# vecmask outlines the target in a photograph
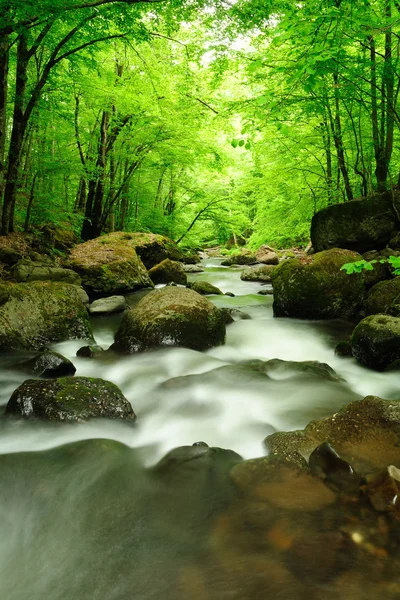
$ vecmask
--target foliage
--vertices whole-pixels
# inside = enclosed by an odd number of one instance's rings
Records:
[[[400,275],[400,257],[391,256],[386,259],[374,260],[369,261],[365,260],[356,261],[351,263],[345,263],[340,269],[346,271],[347,274],[358,273],[362,272],[363,270],[372,271],[376,263],[384,264],[388,264],[392,267],[394,275]]]

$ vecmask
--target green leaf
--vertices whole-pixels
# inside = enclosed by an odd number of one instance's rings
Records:
[[[234,139],[231,142],[231,144],[233,148],[237,148],[238,144],[238,140]]]
[[[241,139],[238,144],[240,147],[244,146],[245,143],[243,139]]]

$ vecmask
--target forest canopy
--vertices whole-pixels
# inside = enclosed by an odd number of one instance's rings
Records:
[[[312,215],[325,206],[389,189],[399,184],[400,163],[398,98],[400,89],[399,54],[400,28],[400,3],[392,0],[307,0],[303,2],[256,0],[118,0],[0,0],[0,184],[2,233],[38,228],[47,223],[71,226],[85,240],[113,230],[146,231],[166,234],[185,245],[194,247],[214,243],[248,243],[252,248],[267,242],[279,246],[307,243]]]

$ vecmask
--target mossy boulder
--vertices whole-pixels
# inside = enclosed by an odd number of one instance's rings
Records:
[[[18,366],[19,368],[28,373],[45,378],[53,378],[69,376],[73,376],[76,372],[76,368],[70,360],[58,353],[53,351],[45,351]]]
[[[62,283],[47,282],[16,283],[0,283],[0,351],[19,350],[41,350],[51,343],[74,339],[86,339],[93,342],[93,336],[86,308],[81,299],[80,290],[77,286]]]
[[[219,310],[208,300],[190,289],[175,287],[166,287],[162,289],[151,291],[132,309],[125,313],[115,337],[115,341],[111,349],[124,353],[131,353],[164,346],[181,346],[197,350],[204,350],[211,347],[223,344],[225,340],[225,323]]]
[[[193,290],[199,294],[204,295],[222,295],[223,293],[219,288],[206,281],[195,281],[188,284],[188,287]]]
[[[367,316],[375,314],[388,314],[392,316],[400,317],[400,277],[396,277],[396,278],[379,282],[372,287],[364,303],[365,311]]]
[[[359,362],[372,369],[381,371],[388,367],[395,361],[400,360],[400,318],[390,316],[383,314],[376,314],[364,318],[355,328],[351,337],[352,354]]]
[[[28,418],[38,418],[50,421],[82,422],[92,418],[102,418],[120,419],[133,421],[136,417],[129,402],[115,384],[98,378],[78,377],[65,377],[59,379],[48,381],[30,379],[26,381],[14,391],[6,407],[5,415],[13,415]]]
[[[246,249],[242,249],[239,254],[235,254],[224,260],[221,263],[222,266],[245,265],[249,265],[254,264],[258,262],[255,254],[250,251]]]
[[[151,268],[148,273],[150,277],[154,284],[158,284],[169,283],[173,282],[177,284],[187,285],[187,276],[185,272],[181,263],[171,260],[167,258],[160,263]]]
[[[362,253],[373,249],[378,250],[383,249],[392,237],[394,231],[399,230],[399,221],[395,211],[392,191],[364,198],[330,206],[318,212],[313,216],[311,224],[311,237],[313,248],[317,252],[335,247],[349,249]],[[398,196],[399,192],[394,193]]]
[[[245,269],[241,274],[241,280],[246,281],[253,281],[251,282],[257,281],[265,283],[272,283],[272,274],[276,266],[272,265],[265,265],[253,268]]]
[[[306,257],[289,259],[276,266],[272,274],[272,280],[274,292],[274,315],[280,317],[291,317],[307,319],[333,319],[338,318],[347,319],[353,317],[362,301],[365,291],[365,283],[363,274],[357,274],[347,275],[341,268],[343,264],[362,259],[359,254],[346,250],[335,248]]]
[[[9,266],[15,265],[22,257],[21,253],[17,250],[11,247],[7,247],[1,248],[0,246],[0,263],[3,263]]]
[[[400,464],[400,401],[389,401],[373,396],[368,396],[364,399],[352,402],[344,408],[330,417],[310,422],[303,431],[279,432],[270,435],[263,441],[269,453],[269,458],[291,463],[295,466],[299,466],[299,456],[308,459],[314,450],[324,442],[328,442],[342,458],[351,464],[358,473],[362,474],[385,468],[391,464]]]
[[[121,231],[103,236],[76,246],[71,250],[69,265],[82,277],[82,285],[89,293],[100,294],[108,294],[131,291],[145,287],[154,287],[152,282],[143,263],[137,255],[131,239],[131,234],[126,234]]]
[[[80,286],[81,284],[81,279],[77,273],[74,270],[47,264],[43,262],[37,262],[26,258],[18,261],[18,263],[11,269],[11,277],[16,281],[20,283],[24,282],[39,281],[58,281]]]
[[[180,249],[174,241],[167,237],[162,235],[149,233],[136,232],[123,234],[136,251],[146,268],[150,269],[167,258],[171,260],[185,262],[186,258],[186,254]],[[190,254],[187,258],[192,264],[201,260]]]

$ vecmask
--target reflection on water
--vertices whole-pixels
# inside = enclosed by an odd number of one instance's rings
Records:
[[[171,449],[203,440],[210,446],[228,448],[247,458],[263,455],[262,439],[274,431],[302,428],[311,420],[331,414],[353,400],[372,393],[392,400],[400,397],[398,374],[369,372],[351,359],[334,356],[335,343],[349,334],[348,324],[273,319],[271,297],[256,294],[263,285],[241,281],[239,269],[221,268],[215,259],[205,273],[190,275],[190,279],[204,279],[236,297],[216,296],[211,299],[220,307],[239,308],[252,318],[228,325],[226,345],[202,353],[178,347],[128,357],[100,357],[97,361],[75,358],[80,342],[57,344],[56,349],[74,361],[79,376],[101,377],[117,384],[131,402],[138,417],[136,425],[100,420],[84,424],[32,423],[0,420],[0,600],[157,600],[202,600],[272,598],[289,600],[338,598],[351,600],[400,597],[400,591],[393,582],[390,548],[398,542],[389,536],[386,524],[353,501],[350,523],[343,516],[342,500],[331,494],[331,501],[312,510],[301,502],[301,489],[310,489],[311,484],[284,474],[275,475],[279,484],[249,492],[233,486],[229,472],[239,459],[234,453],[193,450],[169,457],[156,468],[151,467]],[[275,358],[291,361],[317,360],[331,365],[343,380],[333,381],[287,369],[266,374],[251,367],[251,361]],[[11,393],[27,377],[12,366],[15,357],[6,357],[0,367],[0,403],[4,407]],[[111,344],[121,316],[97,319],[94,323],[97,342],[105,348]],[[354,546],[351,527],[362,527],[369,551]],[[291,508],[275,499],[286,495],[301,503]]]

